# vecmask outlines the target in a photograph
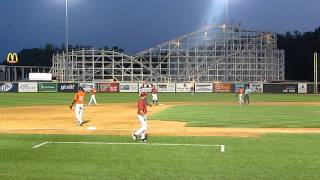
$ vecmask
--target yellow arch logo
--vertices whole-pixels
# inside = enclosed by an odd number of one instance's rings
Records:
[[[7,63],[11,64],[15,64],[19,62],[18,55],[15,53],[9,53],[7,56]]]

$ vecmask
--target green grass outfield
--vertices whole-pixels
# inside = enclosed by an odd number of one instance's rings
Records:
[[[50,105],[71,104],[73,97],[73,93],[0,93],[0,107],[6,106],[10,107],[11,106],[46,105]],[[188,93],[159,93],[159,98],[160,102],[222,102],[234,102],[238,101],[234,93],[196,93],[195,96],[192,96]],[[253,101],[259,101],[270,102],[274,101],[281,102],[315,102],[320,101],[320,95],[282,94],[252,94],[251,99]],[[97,99],[98,103],[119,103],[136,102],[137,100],[138,93],[97,93]],[[91,94],[87,94],[86,98],[88,102]]]
[[[226,153],[221,153],[218,147],[162,146],[139,145],[55,144],[47,144],[36,149],[31,149],[35,145],[46,141],[55,142],[109,142],[132,143],[130,137],[118,136],[96,136],[56,135],[30,135],[0,134],[0,180],[12,179],[16,180],[71,179],[163,179],[227,179],[260,180],[279,179],[283,180],[320,179],[320,158],[319,154],[320,144],[320,134],[270,134],[255,138],[227,137],[155,137],[151,135],[148,144],[156,143],[225,145]],[[316,106],[236,106],[237,99],[234,94],[223,94],[205,93],[192,96],[188,94],[160,93],[159,98],[161,102],[194,102],[194,105],[169,107],[150,118],[157,119],[181,121],[187,122],[189,126],[257,127],[320,127],[318,110]],[[4,107],[69,104],[73,97],[73,93],[25,93],[9,94],[0,94],[0,106]],[[316,95],[278,94],[255,94],[250,98],[254,101],[298,102],[313,102],[320,101],[320,96]],[[121,103],[136,102],[138,93],[117,93],[115,94],[97,94],[98,103]],[[235,102],[235,105],[197,105],[197,102]],[[91,96],[87,95],[87,100]]]
[[[159,112],[149,117],[149,119],[156,120],[167,120],[187,122],[187,126],[214,127],[248,127],[278,128],[278,127],[285,128],[316,128],[320,127],[320,108],[317,106],[255,106],[225,105],[197,105],[193,106],[174,106]]]
[[[15,179],[22,180],[26,179],[39,180],[50,179],[54,180],[59,179],[168,179],[237,179],[250,180],[263,179],[267,180],[274,179],[290,180],[297,179],[319,179],[320,173],[320,158],[319,154],[320,144],[320,135],[285,135],[273,134],[255,138],[205,137],[151,137],[149,143],[167,143],[216,144],[224,144],[227,152],[221,153],[218,147],[194,147],[172,146],[124,145],[99,145],[69,144],[48,144],[37,149],[31,149],[32,146],[45,141],[56,141],[119,142],[131,142],[130,137],[92,136],[46,135],[0,135],[0,180]]]

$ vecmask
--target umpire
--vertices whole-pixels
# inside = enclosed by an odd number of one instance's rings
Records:
[[[250,104],[250,100],[249,96],[251,92],[251,90],[247,85],[245,89],[244,100],[244,104],[247,105],[245,104],[249,105]]]

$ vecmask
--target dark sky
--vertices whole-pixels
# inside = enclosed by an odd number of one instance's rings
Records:
[[[78,44],[91,45],[97,48],[107,46],[112,46],[116,45],[123,48],[131,54],[159,44],[186,33],[192,32],[204,26],[215,19],[215,23],[219,24],[224,18],[224,0],[69,0],[70,44]],[[60,46],[64,42],[65,36],[65,13],[64,0],[0,0],[0,59],[4,59],[9,52],[17,52],[24,48],[42,47],[48,42],[53,43]],[[266,31],[272,31],[280,33],[297,30],[302,32],[311,31],[320,26],[320,0],[229,0],[229,13],[228,17],[229,21],[233,20],[237,22],[241,22],[243,27]]]

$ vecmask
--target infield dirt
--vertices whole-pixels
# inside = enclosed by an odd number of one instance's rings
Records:
[[[77,126],[74,115],[74,111],[65,106],[60,105],[52,106],[15,107],[5,108],[0,108],[0,133],[38,134],[81,134],[104,135],[129,135],[140,126],[136,116],[136,103],[122,104],[107,104],[96,106],[86,106],[84,116],[85,123],[82,127]],[[148,134],[156,136],[224,136],[247,137],[258,136],[264,133],[320,133],[320,128],[226,128],[204,127],[186,127],[186,123],[182,122],[166,121],[159,121],[153,120],[148,122]],[[255,102],[254,105],[284,105],[288,106],[293,105],[313,105],[318,106],[320,103],[316,102]],[[181,103],[170,103],[165,105],[148,108],[149,116],[152,114],[169,107],[182,104]],[[96,130],[88,130],[89,127],[96,127]],[[202,104],[217,104],[215,103],[199,103]],[[221,103],[224,104],[232,104],[230,103]]]

